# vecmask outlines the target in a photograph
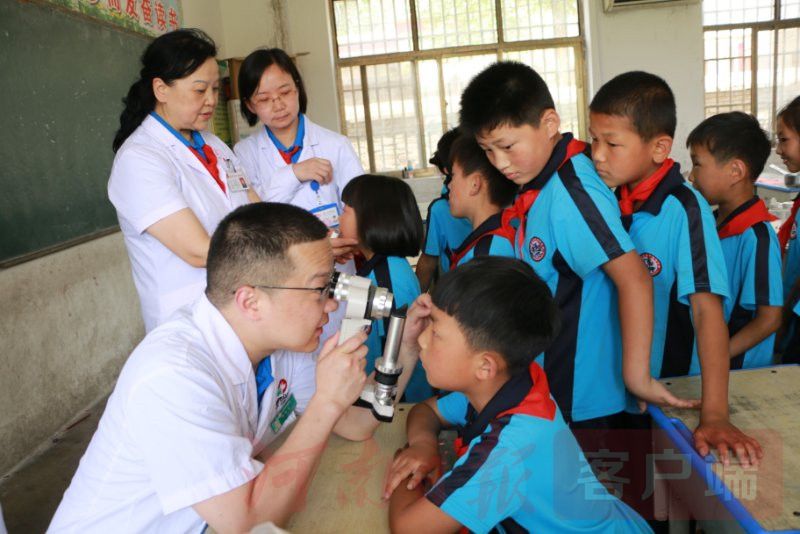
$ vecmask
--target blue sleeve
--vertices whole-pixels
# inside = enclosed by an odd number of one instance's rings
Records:
[[[783,293],[781,271],[781,261],[779,244],[775,232],[768,223],[759,223],[747,231],[743,237],[743,248],[740,257],[744,263],[742,271],[743,275],[741,294],[739,301],[742,306],[749,310],[755,310],[757,306],[783,306]]]
[[[431,202],[429,206],[426,226],[427,228],[426,239],[423,251],[425,255],[438,256],[442,253],[443,229],[441,226],[442,222],[439,214],[443,206],[447,206],[446,201],[442,198],[437,198]]]
[[[391,280],[395,308],[411,305],[421,293],[418,279],[410,265],[406,259],[392,256],[388,258],[389,268],[389,273]]]
[[[464,426],[466,423],[466,415],[469,402],[467,398],[463,393],[457,392],[452,392],[440,397],[437,401],[437,408],[441,416],[449,423],[453,426]]]
[[[800,276],[800,241],[796,237],[789,240],[788,248],[786,252],[785,259],[783,281],[784,293],[784,297],[788,298],[790,292]],[[795,231],[793,227],[793,232]]]
[[[563,188],[555,197],[552,212],[554,232],[558,250],[571,269],[582,278],[606,263],[634,249],[632,241],[622,225],[618,203],[612,192],[602,181],[596,173],[590,161],[582,154],[571,159],[575,175],[570,174],[567,168],[559,171]]]
[[[721,244],[716,229],[714,217],[709,205],[694,189],[687,185],[678,189],[675,197],[682,207],[670,206],[675,212],[674,224],[679,225],[676,232],[678,238],[676,242],[677,296],[681,304],[690,305],[689,296],[695,293],[709,292],[721,296],[726,301],[730,296],[728,286],[728,276]]]
[[[473,440],[467,453],[458,460],[451,471],[445,474],[427,494],[426,498],[469,530],[478,533],[490,532],[501,521],[513,515],[525,505],[528,498],[528,482],[532,475],[531,469],[526,465],[535,451],[536,443],[530,440],[528,444],[512,442],[493,428],[490,432]]]
[[[492,256],[515,258],[515,251],[513,245],[505,238],[497,235],[493,237],[489,250],[489,255]]]
[[[800,298],[797,303],[794,305],[793,310],[794,315],[799,316],[800,316]]]

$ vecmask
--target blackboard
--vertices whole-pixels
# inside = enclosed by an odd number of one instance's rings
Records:
[[[106,187],[113,158],[111,143],[119,122],[121,99],[138,75],[140,54],[152,38],[113,27],[44,3],[0,0],[0,167],[0,268],[116,230],[117,222],[114,207],[108,202]]]

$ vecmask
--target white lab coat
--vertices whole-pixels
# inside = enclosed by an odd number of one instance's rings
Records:
[[[154,223],[184,208],[191,208],[209,235],[213,233],[221,219],[235,208],[248,202],[246,191],[232,193],[227,185],[224,193],[198,159],[186,146],[154,118],[149,115],[120,148],[115,157],[108,185],[109,198],[115,207],[131,263],[134,282],[139,295],[146,332],[165,321],[178,308],[194,301],[204,290],[206,283],[206,269],[190,266],[145,230]],[[217,156],[221,179],[225,184],[229,163],[238,171],[243,171],[237,158],[221,140],[206,131],[201,135]]]
[[[289,203],[310,211],[319,206],[335,203],[340,214],[342,210],[341,193],[344,188],[354,177],[364,174],[364,169],[348,138],[314,123],[304,115],[305,127],[302,150],[298,163],[315,157],[329,160],[333,169],[333,178],[331,182],[320,187],[318,193],[313,191],[309,182],[300,182],[294,174],[291,165],[285,162],[263,126],[253,135],[238,142],[234,149],[242,164],[253,187],[263,201]],[[329,322],[324,326],[319,348],[313,354],[318,354],[322,344],[340,329],[346,306],[340,305],[337,310],[329,315]],[[335,270],[350,274],[356,273],[354,263],[350,261],[345,264],[337,264]]]
[[[279,351],[270,355],[273,380],[264,393],[259,412],[253,366],[239,338],[218,310],[203,296],[192,306],[181,309],[172,319],[149,333],[127,360],[90,443],[49,527],[49,532],[128,532],[201,533],[204,522],[191,506],[244,485],[260,473],[264,465],[255,457],[304,411],[315,391],[315,364],[310,355]]]
[[[333,181],[319,188],[319,199],[311,187],[310,182],[300,182],[294,174],[291,166],[284,161],[278,150],[270,139],[264,127],[259,128],[257,133],[238,142],[234,149],[242,164],[255,190],[263,201],[289,203],[310,211],[321,204],[336,203],[341,214],[341,192],[351,179],[364,173],[360,161],[347,137],[324,128],[313,122],[305,115],[305,133],[299,163],[314,157],[329,160],[333,169]]]

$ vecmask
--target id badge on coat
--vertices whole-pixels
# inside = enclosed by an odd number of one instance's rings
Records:
[[[225,160],[226,170],[226,180],[229,192],[242,192],[247,191],[250,189],[243,172],[237,169],[231,160]]]
[[[330,203],[311,209],[310,212],[318,218],[329,228],[338,229],[339,225],[339,211],[336,203]]]

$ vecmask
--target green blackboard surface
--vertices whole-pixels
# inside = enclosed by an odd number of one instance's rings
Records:
[[[151,38],[115,28],[45,4],[12,0],[0,0],[0,192],[0,266],[12,264],[43,252],[113,231],[117,225],[115,210],[108,200],[106,186],[113,158],[111,144],[122,108],[121,99],[138,74],[140,55]]]

